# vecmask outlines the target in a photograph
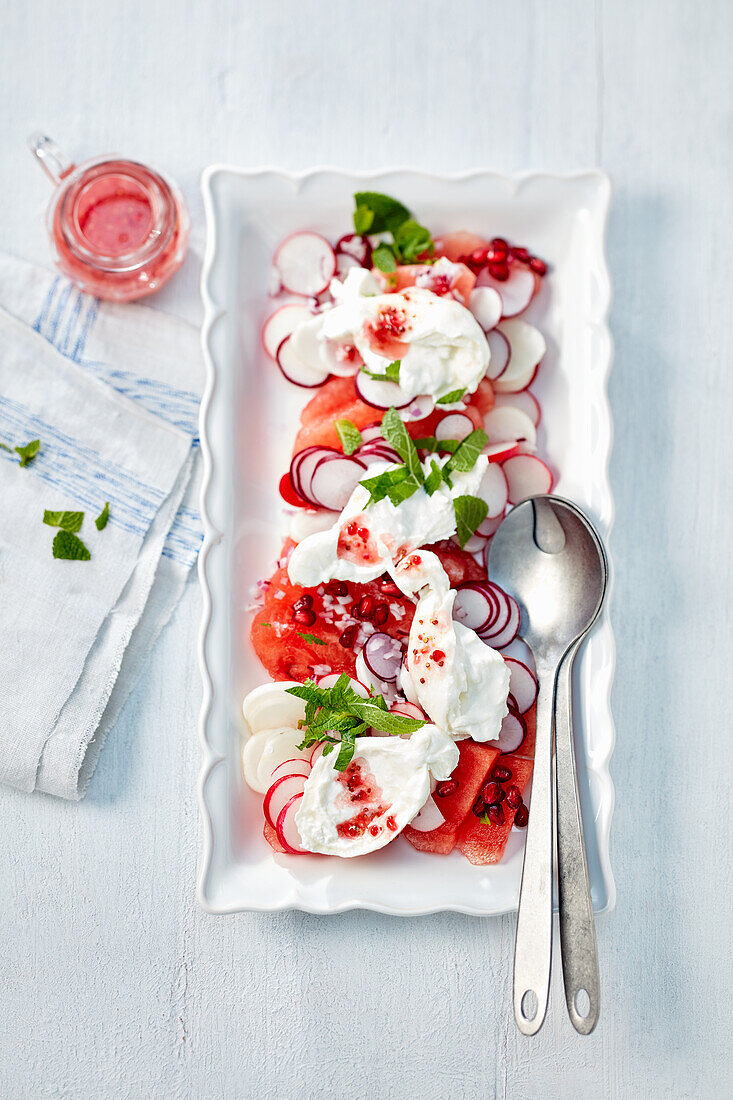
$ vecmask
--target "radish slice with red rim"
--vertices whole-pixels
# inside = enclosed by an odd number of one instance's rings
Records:
[[[411,400],[396,382],[390,381],[384,381],[372,378],[361,370],[355,377],[355,387],[357,394],[365,403],[377,408],[386,410],[392,407],[403,409],[410,405]]]
[[[367,468],[365,464],[352,456],[337,455],[324,457],[317,464],[311,476],[309,494],[311,499],[319,506],[332,511],[342,511],[356,486],[363,476]]]
[[[487,518],[480,524],[475,533],[480,535],[485,539],[490,538],[494,535],[504,518],[503,513],[495,517]]]
[[[278,308],[265,322],[262,329],[262,342],[265,350],[272,359],[276,359],[279,346],[295,329],[302,322],[313,319],[313,315],[309,308],[299,303],[288,303]]]
[[[291,758],[283,762],[273,769],[271,776],[273,783],[278,779],[287,776],[301,776],[307,778],[310,773],[311,768],[310,759],[310,750],[304,750],[304,757],[299,757]]]
[[[463,543],[462,549],[466,552],[473,555],[479,555],[483,553],[486,545],[487,539],[475,532]]]
[[[328,369],[330,373],[339,377],[349,377],[355,374],[364,364],[360,354],[354,345],[347,341],[339,341],[326,339],[321,342],[319,351],[320,357],[324,365],[324,369]]]
[[[410,823],[410,827],[420,832],[426,832],[434,830],[444,823],[445,819],[431,795]]]
[[[325,457],[343,457],[341,453],[333,448],[315,445],[298,452],[291,461],[290,474],[291,481],[296,492],[306,499],[314,503],[310,488],[311,479],[317,465]]]
[[[510,345],[506,337],[497,329],[492,329],[486,336],[490,352],[490,360],[486,373],[486,377],[493,382],[500,378],[506,370],[510,361],[511,353]]]
[[[523,714],[530,710],[535,701],[537,694],[537,682],[531,670],[523,663],[513,658],[504,657],[505,662],[510,672],[510,683],[509,690],[515,701],[519,713]]]
[[[299,808],[303,796],[302,792],[290,799],[280,812],[275,827],[279,841],[288,854],[306,854],[307,850],[302,846],[302,842],[295,823],[295,816]]]
[[[509,496],[507,480],[502,466],[496,463],[490,463],[483,476],[476,495],[486,502],[488,507],[487,518],[493,518],[503,515]]]
[[[329,372],[325,370],[320,370],[309,365],[298,355],[291,342],[291,337],[287,336],[278,347],[276,358],[281,371],[287,380],[303,388],[315,388],[323,384],[329,378]]]
[[[405,421],[415,421],[424,419],[431,414],[435,406],[435,401],[430,395],[419,395],[410,401],[407,408],[400,410],[400,416]]]
[[[357,259],[350,255],[345,253],[338,253],[336,256],[336,262],[335,277],[343,282],[348,274],[348,272],[351,268],[358,268],[362,266]]]
[[[524,412],[514,407],[495,407],[485,415],[484,422],[485,430],[491,443],[520,442],[533,449],[536,445],[536,430],[531,420]]]
[[[440,420],[435,429],[435,438],[438,440],[456,440],[461,441],[467,437],[474,429],[474,423],[468,415],[460,412],[454,412],[446,415]]]
[[[378,631],[368,637],[361,652],[367,669],[380,680],[388,683],[396,681],[402,662],[403,648],[397,639],[384,632]]]
[[[523,717],[515,712],[510,711],[503,720],[498,738],[486,743],[498,749],[503,753],[515,752],[521,745],[526,737],[527,727]]]
[[[502,648],[502,655],[505,659],[510,658],[525,665],[535,676],[536,672],[536,667],[533,655],[531,649],[521,636],[517,636],[513,641],[506,646]]]
[[[495,597],[487,585],[483,585],[479,582],[466,582],[457,586],[455,600],[453,606],[453,618],[468,628],[478,633],[485,628],[496,619],[498,612],[498,605]]]
[[[509,502],[514,505],[532,496],[551,493],[554,482],[553,476],[548,466],[540,459],[533,455],[520,454],[505,461],[502,467],[507,481]]]
[[[381,423],[377,422],[367,425],[360,429],[363,443],[366,443],[374,441],[386,442],[383,437]]]
[[[339,254],[347,256],[356,260],[357,264],[363,267],[370,267],[372,250],[371,245],[368,239],[355,233],[351,233],[343,236],[339,239],[335,247],[337,258]]]
[[[514,262],[510,266],[508,279],[504,281],[496,280],[485,267],[477,278],[477,286],[485,286],[492,287],[500,294],[502,301],[502,317],[507,318],[515,317],[526,309],[537,290],[540,280],[538,276],[522,263]]]
[[[504,372],[495,381],[496,393],[514,393],[526,389],[534,379],[540,362],[546,351],[546,342],[541,332],[534,326],[522,320],[501,321],[496,331],[505,337],[511,349],[510,360]]]
[[[485,332],[493,329],[501,319],[503,307],[501,295],[495,288],[488,286],[482,286],[473,288],[469,297],[468,307]]]
[[[327,742],[319,741],[313,748],[311,752],[310,761],[311,769],[317,760],[323,753]]]
[[[516,441],[505,441],[507,442],[493,443],[489,444],[483,449],[482,453],[486,455],[489,462],[500,463],[520,452],[520,444]]]
[[[520,623],[520,614],[518,606],[511,597],[507,597],[510,601],[510,615],[509,620],[504,629],[498,632],[494,630],[490,633],[482,633],[480,636],[484,642],[492,648],[499,649],[509,644],[516,636],[518,632]]]
[[[495,398],[495,408],[506,407],[517,408],[529,417],[536,429],[541,421],[541,409],[539,403],[533,394],[528,389],[515,393],[496,393]]]
[[[285,289],[292,293],[307,297],[317,296],[327,289],[336,269],[336,256],[329,242],[319,234],[309,231],[301,231],[293,234],[284,240],[277,249],[273,261]]]
[[[330,673],[318,678],[316,682],[317,686],[321,688],[330,688],[334,687],[341,674],[337,673]],[[369,695],[368,688],[359,680],[354,677],[349,677],[349,686],[359,695],[366,700]]]
[[[303,792],[307,778],[303,775],[289,774],[276,779],[271,785],[265,795],[263,803],[263,811],[266,819],[274,828],[281,810],[290,800],[293,796]]]

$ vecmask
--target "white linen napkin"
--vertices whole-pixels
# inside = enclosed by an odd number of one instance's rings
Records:
[[[195,328],[147,307],[101,303],[73,288],[63,277],[0,254],[0,395],[0,441],[13,446],[40,437],[42,450],[30,465],[21,469],[17,455],[0,450],[0,616],[5,637],[14,641],[0,648],[0,682],[12,686],[0,699],[0,780],[26,791],[38,789],[69,799],[84,795],[101,747],[157,637],[179,599],[203,537],[197,507],[197,408],[204,377]],[[67,562],[52,558],[53,529],[41,524],[45,510],[84,510],[85,520],[79,535],[93,554],[89,562]],[[111,501],[108,527],[98,533],[93,522],[105,500]]]

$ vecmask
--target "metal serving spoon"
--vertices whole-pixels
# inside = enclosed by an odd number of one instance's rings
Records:
[[[556,496],[536,496],[513,508],[496,532],[489,551],[490,578],[516,598],[521,610],[520,632],[533,651],[538,675],[537,726],[533,780],[520,895],[514,961],[514,1008],[517,1025],[524,1034],[535,1035],[544,1021],[548,1001],[551,964],[553,838],[555,822],[553,803],[553,721],[556,716],[557,743],[557,822],[560,919],[566,998],[571,1019],[577,1029],[587,1034],[594,1028],[599,1008],[599,982],[596,946],[573,753],[570,687],[574,654],[601,610],[606,588],[607,566],[602,544],[591,524],[574,505]],[[575,999],[582,988],[588,993],[591,1008],[585,1017],[579,1014]],[[556,693],[560,671],[559,709],[556,714]]]

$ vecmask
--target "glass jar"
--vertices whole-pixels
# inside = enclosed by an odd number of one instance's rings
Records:
[[[47,211],[47,226],[57,266],[80,288],[100,298],[119,301],[138,299],[157,291],[181,265],[185,256],[190,220],[184,201],[177,187],[160,173],[137,162],[114,156],[101,157],[75,166],[49,137],[35,133],[29,140],[31,149],[56,187]]]

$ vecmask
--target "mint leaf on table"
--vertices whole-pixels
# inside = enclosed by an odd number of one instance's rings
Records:
[[[362,372],[366,374],[370,377],[382,381],[393,381],[399,384],[401,361],[393,361],[387,365],[383,373],[369,371],[365,366],[361,367]]]
[[[36,439],[22,446],[15,447],[14,450],[20,457],[20,466],[25,467],[31,463],[39,451],[40,447],[40,440]]]
[[[452,471],[466,472],[473,469],[479,455],[488,442],[488,437],[482,429],[476,429],[469,434],[459,445],[446,465]]]
[[[353,454],[363,441],[361,433],[357,427],[348,419],[338,419],[333,423],[336,429],[341,443],[344,454],[349,455]]]
[[[55,534],[52,546],[53,555],[54,559],[88,561],[91,557],[90,551],[78,536],[69,531],[62,529]]]
[[[372,253],[372,261],[375,267],[385,273],[390,273],[396,270],[397,264],[393,250],[387,243],[381,243]]]
[[[440,404],[444,405],[456,403],[462,398],[466,391],[466,386],[449,392],[436,399],[436,404]]]
[[[470,537],[487,516],[488,506],[484,500],[471,495],[464,495],[454,499],[454,508],[456,521],[457,535],[462,549]]]
[[[72,511],[56,511],[44,510],[43,523],[49,526],[58,527],[65,531],[72,533],[78,532],[81,528],[84,517],[84,512]]]
[[[375,212],[366,205],[357,205],[353,214],[353,220],[355,232],[362,236],[368,233],[372,228],[375,216]]]
[[[299,637],[305,641],[309,643],[320,645],[326,645],[325,641],[319,637],[313,634],[306,632],[296,632]]]
[[[366,210],[372,213],[372,219],[369,225],[369,231],[376,234],[386,231],[394,233],[400,226],[410,218],[410,212],[403,204],[391,197],[377,192],[356,192],[354,196],[357,211]],[[365,215],[362,213],[359,218],[363,219]]]
[[[95,518],[95,524],[98,531],[102,530],[106,527],[109,517],[109,502],[107,501],[104,506],[100,515]]]

